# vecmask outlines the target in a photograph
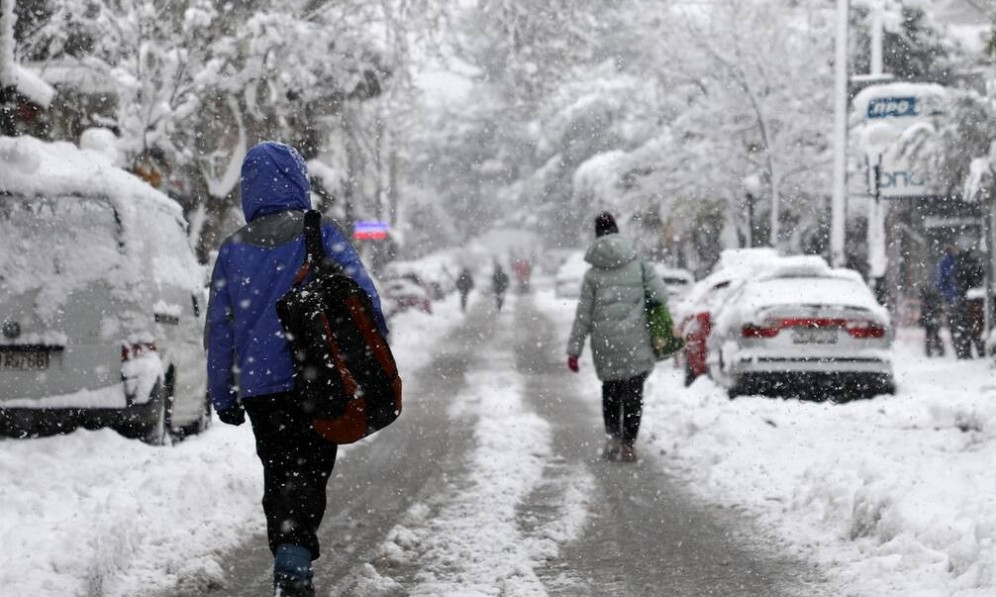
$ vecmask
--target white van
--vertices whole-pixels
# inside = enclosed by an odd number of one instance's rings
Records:
[[[189,245],[180,205],[135,177],[113,165],[105,155],[66,143],[46,143],[30,137],[0,137],[0,434],[30,436],[109,426],[128,436],[160,444],[170,436],[201,432],[210,422],[201,331],[203,327],[203,271]]]

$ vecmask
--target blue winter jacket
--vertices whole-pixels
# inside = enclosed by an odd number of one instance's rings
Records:
[[[296,150],[284,144],[269,142],[252,147],[244,159],[241,175],[242,207],[248,224],[223,241],[213,270],[205,334],[209,391],[215,410],[222,411],[234,406],[237,400],[288,391],[294,389],[294,371],[289,345],[276,312],[275,304],[289,289],[306,255],[303,231],[303,215],[311,207],[309,182],[305,163]],[[376,289],[347,237],[332,220],[322,220],[322,234],[326,251],[371,297],[382,329],[387,332]]]
[[[937,267],[936,286],[938,290],[949,304],[953,304],[958,299],[958,292],[956,276],[957,264],[957,258],[953,255],[949,254],[945,254],[939,262]]]

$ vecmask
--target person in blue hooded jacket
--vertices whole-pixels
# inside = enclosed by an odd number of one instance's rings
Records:
[[[326,509],[326,486],[336,459],[337,447],[311,431],[310,418],[302,412],[294,394],[294,369],[290,348],[276,311],[276,303],[291,287],[306,254],[303,226],[305,212],[311,208],[309,180],[305,161],[293,147],[275,142],[267,142],[254,146],[244,158],[241,173],[242,206],[247,224],[223,241],[213,270],[205,333],[210,398],[222,422],[241,425],[247,413],[255,435],[256,449],[264,470],[264,508],[269,546],[274,555],[274,594],[285,596],[314,596],[310,563],[320,555],[317,531]],[[326,251],[371,297],[382,330],[387,331],[376,289],[345,234],[333,220],[323,219],[321,229]]]

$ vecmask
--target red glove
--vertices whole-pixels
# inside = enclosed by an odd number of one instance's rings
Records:
[[[577,373],[579,372],[578,357],[576,356],[568,356],[568,367],[572,372]]]

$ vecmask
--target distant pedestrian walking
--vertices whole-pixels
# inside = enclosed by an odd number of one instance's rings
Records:
[[[942,319],[943,302],[940,293],[931,285],[926,285],[921,289],[920,300],[920,325],[925,329],[925,353],[927,357],[938,356],[943,356],[945,352],[944,344],[940,334]]]
[[[509,285],[509,278],[499,263],[495,262],[494,267],[494,272],[492,278],[492,284],[495,297],[497,310],[500,312],[503,308],[504,298]]]
[[[469,292],[473,289],[474,285],[473,275],[468,268],[464,268],[460,273],[456,283],[456,286],[460,294],[461,306],[462,311],[466,310]]]
[[[620,234],[614,218],[605,211],[595,218],[596,239],[588,249],[584,259],[593,266],[585,273],[567,350],[569,369],[579,372],[578,360],[589,335],[597,377],[603,382],[602,391],[603,416],[607,441],[603,454],[604,459],[614,460],[618,457],[626,463],[638,459],[634,447],[641,421],[643,401],[643,384],[657,362],[652,347],[645,304],[647,299],[666,305],[666,289],[660,277],[655,275],[646,276],[645,271],[654,271],[638,260],[632,241]]]

